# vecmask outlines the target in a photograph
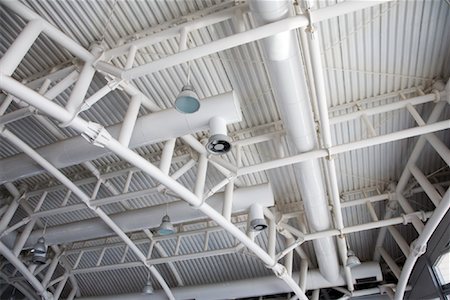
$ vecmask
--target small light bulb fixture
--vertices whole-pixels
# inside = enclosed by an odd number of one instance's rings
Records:
[[[177,97],[175,101],[175,109],[179,112],[186,114],[190,114],[194,113],[198,111],[200,107],[200,103],[199,98],[193,87],[190,85],[185,85]]]
[[[40,237],[36,243],[31,251],[32,253],[32,262],[36,264],[43,264],[46,262],[47,250],[47,246],[45,243],[45,239],[44,237]]]
[[[361,264],[361,262],[354,252],[355,251],[353,251],[349,249],[347,252],[347,256],[346,267],[352,268],[357,266]]]
[[[154,290],[153,286],[151,282],[150,278],[148,278],[146,283],[143,288],[142,293],[142,294],[146,295],[150,295],[153,294]]]
[[[206,148],[208,152],[214,155],[220,155],[225,154],[231,150],[231,144],[232,140],[227,134],[226,122],[223,118],[219,117],[214,117],[209,121],[210,131],[210,137],[206,145]]]
[[[162,221],[157,231],[158,234],[162,236],[169,235],[175,233],[175,230],[173,225],[170,220],[169,216],[166,214],[167,215],[163,216]]]
[[[264,217],[263,208],[261,205],[255,203],[250,206],[249,210],[249,214],[250,228],[254,231],[261,231],[266,229],[267,227],[267,223]]]

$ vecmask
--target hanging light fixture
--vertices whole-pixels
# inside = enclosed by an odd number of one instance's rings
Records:
[[[32,253],[32,262],[36,264],[44,264],[46,261],[47,251],[47,247],[45,243],[45,239],[43,236],[38,239],[38,240],[31,251]]]
[[[352,268],[361,264],[361,262],[359,258],[356,255],[350,248],[347,252],[347,256],[346,267]]]
[[[175,233],[175,230],[173,224],[172,224],[169,216],[168,215],[168,203],[166,206],[166,213],[162,218],[162,220],[160,225],[158,228],[157,232],[158,234],[163,236],[165,235],[169,235]]]
[[[142,293],[142,294],[147,295],[153,294],[154,290],[153,286],[150,279],[150,274],[149,272],[146,283],[143,288]]]
[[[190,83],[190,76],[191,72],[190,67],[190,61],[188,65],[188,69],[187,82],[182,88],[175,101],[175,106],[176,110],[180,112],[185,114],[189,114],[194,113],[198,111],[200,107],[200,103],[199,98],[193,87]]]
[[[46,262],[47,250],[47,246],[45,242],[45,234],[47,223],[45,223],[42,235],[43,236],[39,238],[36,243],[33,247],[31,251],[32,253],[32,262],[36,264],[43,264]]]
[[[169,235],[174,233],[175,231],[174,227],[170,220],[169,216],[166,214],[167,215],[163,216],[162,221],[157,231],[158,234],[161,235]]]

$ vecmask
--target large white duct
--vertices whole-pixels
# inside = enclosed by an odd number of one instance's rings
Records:
[[[45,237],[47,245],[68,243],[76,241],[94,239],[113,235],[115,233],[101,220],[96,218],[47,228]],[[150,228],[154,228],[160,226],[161,218],[165,215],[167,206],[165,204],[136,210],[129,211],[112,215],[109,217],[125,232],[132,232]],[[234,193],[232,212],[235,213],[247,211],[252,204],[257,203],[265,207],[270,207],[274,205],[274,199],[272,190],[269,184],[264,184],[249,187],[236,189]],[[173,223],[182,223],[205,219],[205,215],[201,211],[192,208],[184,201],[179,201],[168,204],[168,213]],[[222,207],[224,200],[224,193],[218,193],[211,196],[207,201],[209,205],[218,211],[222,211]],[[30,235],[24,247],[25,249],[33,246],[36,242],[38,238],[42,236],[42,230],[35,230]],[[11,243],[15,233],[11,233],[5,237],[4,243]]]
[[[258,297],[262,295],[271,295],[291,292],[288,286],[281,280],[274,276],[267,276],[267,277],[247,279],[245,280],[225,282],[214,284],[195,286],[179,287],[171,289],[175,298],[179,300],[187,299],[206,300],[213,300],[232,299],[252,297]],[[314,290],[322,288],[341,286],[346,284],[342,269],[337,278],[332,282],[327,281],[318,270],[311,270],[307,272],[306,290]],[[382,280],[381,268],[377,262],[366,262],[352,269],[354,283],[356,283],[356,279],[364,279],[371,278],[377,282]],[[110,299],[133,300],[163,300],[167,298],[162,291],[156,291],[153,295],[133,294],[111,295],[107,296],[78,298],[80,300],[103,300]],[[299,273],[293,273],[293,278],[297,283],[299,280]]]
[[[186,135],[192,133],[208,129],[210,120],[217,116],[223,119],[228,124],[241,121],[242,117],[239,102],[234,91],[222,94],[201,100],[201,104],[200,108],[197,112],[190,114],[184,114],[179,112],[173,108],[152,113],[141,117],[137,119],[129,147],[134,148]],[[53,165],[57,168],[62,168],[98,158],[110,152],[105,148],[98,147],[86,142],[80,135],[63,141],[39,148],[37,152]],[[13,181],[17,179],[42,173],[43,169],[27,156],[23,154],[20,154],[15,156],[0,160],[0,184]],[[117,124],[107,128],[108,132],[115,138],[118,137],[122,124]]]
[[[317,148],[316,132],[302,63],[300,57],[299,43],[295,31],[291,31],[278,34],[262,40],[262,44],[268,71],[281,114],[282,119],[285,126],[294,152],[299,153],[310,151]],[[320,231],[327,230],[332,227],[321,169],[317,158],[294,165],[294,169],[304,204],[309,225],[312,231]],[[259,1],[252,0],[250,4],[250,10],[257,24],[261,25],[290,17],[291,1],[287,0]],[[320,271],[330,281],[334,281],[339,275],[339,262],[333,237],[314,240],[314,247]]]

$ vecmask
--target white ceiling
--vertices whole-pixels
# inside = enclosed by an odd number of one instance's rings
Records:
[[[399,91],[404,90],[407,96],[418,95],[418,88],[428,92],[431,85],[440,79],[446,82],[450,75],[450,5],[445,1],[395,1],[318,23],[330,118],[354,111],[359,107],[368,108],[399,101]],[[167,27],[183,21],[182,17],[215,6],[220,10],[234,5],[236,1],[203,0],[181,1],[26,1],[24,4],[86,48],[99,39],[110,48],[120,39],[161,24]],[[230,134],[236,141],[271,131],[284,131],[258,41],[192,61],[192,83],[201,98],[234,90],[238,93],[244,121],[227,126]],[[389,184],[398,180],[417,139],[412,138],[347,152],[335,158],[342,202],[357,199],[385,190]],[[240,253],[174,262],[184,285],[195,285],[258,277],[271,274],[257,258]],[[140,292],[147,275],[144,266],[80,274],[75,275],[82,296]],[[272,184],[277,208],[282,213],[300,209],[301,198],[291,165],[240,177],[240,186],[248,186],[268,182]],[[137,79],[132,82],[162,109],[171,107],[186,77],[187,65],[181,65],[165,69]],[[40,73],[45,74],[53,67],[72,61],[73,57],[42,34],[12,76],[19,81]],[[127,109],[128,95],[116,89],[89,110],[80,114],[84,118],[105,125],[121,123]],[[54,143],[59,139],[31,116],[8,125],[9,129],[34,148]],[[368,117],[377,134],[381,135],[416,126],[406,108]],[[278,143],[287,151],[286,137],[282,134],[282,138],[242,148],[242,165],[246,166],[276,158]],[[23,20],[0,5],[0,52],[2,56],[26,24]],[[341,144],[369,137],[368,127],[359,119],[332,126],[333,144]],[[227,21],[189,33],[189,48],[233,34],[232,23]],[[378,229],[349,234],[349,245],[363,261],[371,261]],[[171,39],[139,50],[135,64],[143,64],[174,53],[178,50],[178,40]],[[448,166],[427,146],[417,164],[425,174],[444,173],[438,180],[449,180]],[[45,217],[49,227],[96,217],[89,209]],[[346,226],[370,222],[370,215],[364,205],[342,209]],[[46,173],[18,180],[14,184],[19,187],[26,186],[28,190],[38,190],[57,183]],[[130,167],[115,155],[110,154],[92,162],[103,174]],[[131,209],[138,209],[175,200],[158,193],[127,201]],[[204,234],[183,238],[179,254],[201,251],[204,243]],[[210,249],[230,248],[235,242],[225,230],[210,235]],[[135,172],[129,191],[136,191],[156,186],[155,181],[143,173]],[[77,165],[61,170],[70,178],[77,180],[93,177],[83,166]],[[172,173],[189,160],[190,148],[177,140],[176,155],[181,157],[179,162],[172,164]],[[135,150],[141,154],[148,155],[151,161],[158,162],[163,144],[153,144]],[[105,251],[102,266],[119,262],[125,245]],[[57,208],[66,191],[60,190],[49,194],[41,210]],[[102,250],[84,253],[79,268],[94,267]],[[10,157],[21,152],[0,137],[0,158]],[[179,284],[167,264],[156,266],[171,287]],[[388,235],[384,246],[395,259],[404,260],[398,247]],[[209,167],[206,188],[210,189],[223,179],[223,175]],[[195,183],[196,166],[177,181],[192,189]],[[410,198],[416,209],[432,208],[424,195],[418,194]],[[92,94],[106,83],[103,75],[97,73],[87,94]],[[120,242],[118,238],[66,245],[74,249],[96,244]],[[121,203],[102,205],[106,213],[113,214],[127,210]],[[398,225],[407,242],[411,242],[417,235],[410,226]],[[176,243],[175,238],[160,242],[166,252],[173,253]],[[124,185],[126,178],[125,173],[109,181],[119,190]],[[418,111],[426,118],[434,104],[417,106]],[[449,130],[436,134],[446,145],[450,145]],[[341,1],[317,1],[313,9],[319,9]],[[54,100],[63,105],[70,94],[70,88]],[[20,208],[11,223],[19,222],[27,213]],[[65,137],[77,135],[76,131],[57,127]],[[384,214],[384,202],[373,204],[379,216]],[[250,14],[245,14],[244,18],[247,28],[255,27]],[[224,158],[235,165],[237,152],[233,151]],[[267,233],[262,233],[256,240],[261,245],[267,244]],[[81,187],[90,194],[96,185],[92,182]],[[310,242],[302,248],[315,260]],[[73,265],[78,257],[76,253],[67,255],[68,262]],[[27,200],[32,208],[40,198],[39,194]],[[98,197],[109,197],[111,192],[102,187]],[[450,119],[450,109],[447,105],[441,120]],[[122,57],[112,61],[121,67],[126,60]],[[133,233],[131,239],[144,239],[143,233]],[[284,248],[284,239],[279,237],[277,250]],[[71,197],[68,204],[80,203],[79,199]],[[63,293],[66,297],[72,288],[68,284]],[[201,223],[188,225],[194,229],[205,225]],[[142,249],[148,249],[149,241],[138,246]],[[1,201],[6,202],[9,195],[4,191]],[[136,261],[131,252],[126,261]],[[11,266],[5,266],[3,272],[12,272]],[[7,112],[19,109],[14,103]],[[198,138],[207,136],[207,132],[197,134]],[[300,268],[297,257],[293,268]],[[141,108],[141,115],[149,112]]]

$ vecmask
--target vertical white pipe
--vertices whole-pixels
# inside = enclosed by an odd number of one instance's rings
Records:
[[[2,116],[6,111],[13,100],[15,98],[10,94],[8,94],[0,106],[0,116]]]
[[[231,216],[233,200],[234,184],[234,180],[231,180],[225,187],[225,195],[223,207],[222,214],[226,220],[230,221],[231,220]]]
[[[141,103],[141,97],[138,95],[132,97],[130,102],[123,122],[120,131],[119,137],[118,139],[120,143],[126,147],[128,147],[135,125],[138,116]]]
[[[208,162],[206,155],[200,155],[198,165],[197,176],[194,190],[194,194],[200,199],[203,199],[204,187],[205,187],[207,170]]]
[[[35,218],[34,220],[33,218],[26,226],[20,236],[18,240],[16,240],[13,250],[13,254],[17,257],[18,257],[24,246],[26,241],[31,233],[32,230],[36,222]]]
[[[92,61],[87,61],[84,65],[76,83],[73,89],[65,107],[68,112],[73,116],[78,113],[82,106],[83,101],[96,71],[92,65]],[[101,53],[102,49],[98,46],[94,46],[92,50],[93,58],[100,53]]]
[[[292,276],[293,258],[293,250],[289,251],[285,258],[285,265],[287,272],[290,275],[288,276]],[[286,239],[287,246],[295,242],[295,239],[293,238],[290,238]]]
[[[134,45],[131,45],[129,50],[125,66],[125,69],[129,69],[132,68],[138,48]]]
[[[2,232],[6,229],[8,225],[15,213],[19,205],[19,200],[20,202],[21,198],[20,196],[14,198],[8,207],[8,208],[0,221],[0,232]]]
[[[23,58],[29,50],[43,29],[43,22],[39,20],[34,20],[29,22],[19,35],[14,41],[0,60],[0,69],[3,74],[11,75],[20,63]]]
[[[211,135],[221,134],[223,135],[227,135],[226,121],[222,118],[217,116],[212,118],[211,119],[209,123]]]
[[[299,285],[302,290],[306,290],[307,279],[308,269],[308,264],[307,260],[303,259],[302,259],[300,263],[300,272]]]
[[[163,151],[162,151],[160,163],[159,167],[161,171],[165,174],[169,174],[171,164],[175,146],[176,141],[175,137],[174,139],[167,140],[164,145]]]
[[[268,228],[269,232],[268,231],[269,236],[268,243],[268,249],[267,251],[269,255],[272,259],[274,259],[276,255],[276,224],[274,219],[269,219],[269,224]]]

